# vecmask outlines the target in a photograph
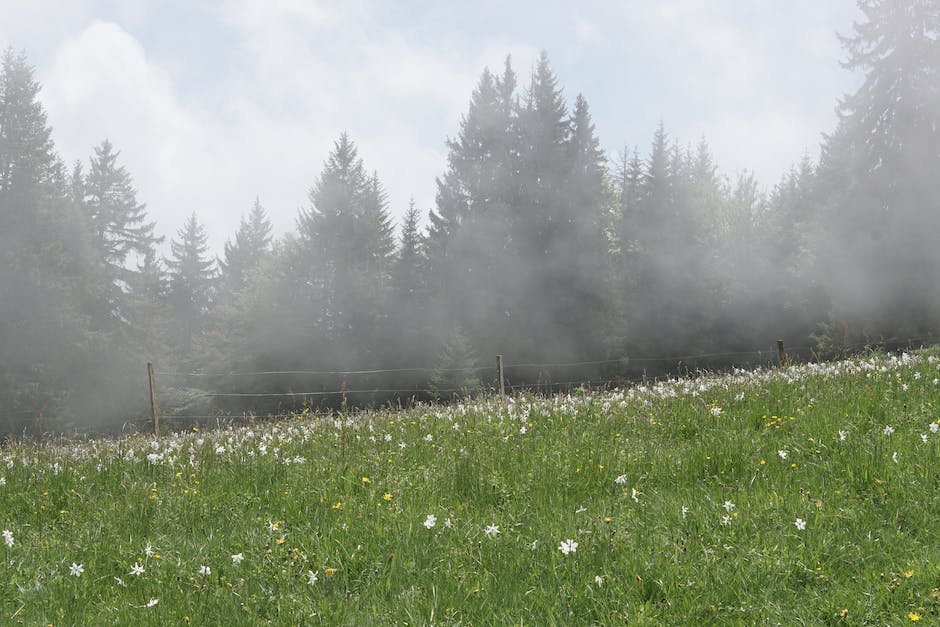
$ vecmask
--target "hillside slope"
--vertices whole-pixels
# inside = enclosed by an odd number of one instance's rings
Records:
[[[0,450],[0,618],[4,624],[586,624],[687,624],[691,621],[750,624],[836,624],[932,622],[940,619],[940,432],[940,353],[932,350],[900,355],[874,355],[848,361],[687,379],[608,392],[590,392],[549,398],[517,397],[502,405],[495,397],[447,407],[329,416],[301,415],[290,421],[222,431],[40,445],[18,444]]]

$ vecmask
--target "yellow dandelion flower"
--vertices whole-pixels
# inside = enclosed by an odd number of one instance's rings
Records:
[[[908,617],[912,622],[916,622],[920,621],[921,617],[918,613],[914,612],[909,612]]]
[[[847,617],[849,612],[847,608],[843,608],[840,612],[839,614],[840,618],[845,618]]]
[[[369,484],[371,483],[371,479],[367,476],[363,476],[362,478],[362,482],[365,484]]]
[[[383,499],[386,501],[388,501],[392,500],[392,495],[389,493],[387,492],[383,494]]]
[[[913,577],[914,573],[914,569],[910,569],[906,571],[905,572],[904,574],[906,578],[910,578]]]
[[[332,505],[332,509],[337,510],[342,508],[342,506],[343,506],[341,502],[336,502],[336,503]]]
[[[330,577],[334,575],[336,573],[336,569],[332,568],[326,568],[324,572],[325,572],[326,576]]]

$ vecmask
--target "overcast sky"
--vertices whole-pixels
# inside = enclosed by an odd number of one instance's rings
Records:
[[[445,167],[445,137],[454,135],[484,65],[500,72],[504,57],[511,53],[522,87],[540,50],[545,48],[570,105],[579,91],[587,98],[603,146],[612,157],[625,146],[638,146],[644,155],[660,119],[670,135],[687,144],[706,136],[724,173],[752,170],[768,188],[805,153],[816,159],[821,135],[834,127],[837,99],[860,81],[840,66],[843,54],[835,33],[848,34],[859,15],[853,0],[644,0],[557,2],[553,0],[450,2],[431,0],[241,0],[193,2],[189,0],[0,0],[0,46],[23,50],[36,70],[58,151],[67,162],[86,161],[102,138],[112,140],[161,233],[172,236],[192,210],[208,227],[216,250],[230,237],[257,195],[269,212],[279,234],[294,228],[294,220],[336,137],[345,129],[357,144],[367,169],[376,171],[388,191],[392,215],[400,216],[412,196],[424,213],[434,205],[435,182]]]

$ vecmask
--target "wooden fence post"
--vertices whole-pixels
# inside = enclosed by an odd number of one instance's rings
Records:
[[[502,355],[497,355],[496,358],[497,372],[498,384],[499,392],[501,400],[505,401],[504,373],[503,375],[503,360]]]
[[[155,376],[152,362],[148,362],[148,373],[150,393],[150,400],[152,420],[153,432],[154,436],[159,436],[159,417],[156,397]]]
[[[783,340],[777,340],[778,353],[780,366],[785,366],[788,364],[788,360]]]

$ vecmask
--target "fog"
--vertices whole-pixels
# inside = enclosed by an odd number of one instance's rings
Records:
[[[0,433],[11,436],[58,431],[112,431],[152,429],[147,363],[154,364],[158,412],[165,430],[250,420],[309,409],[347,409],[449,399],[497,388],[496,356],[501,354],[509,391],[557,392],[720,368],[774,363],[779,338],[796,358],[829,358],[870,348],[931,344],[940,318],[940,182],[940,113],[940,7],[935,2],[859,2],[859,23],[841,35],[846,70],[859,84],[831,104],[837,120],[770,185],[747,170],[725,171],[711,147],[726,138],[673,135],[668,118],[650,127],[644,138],[600,138],[590,94],[571,93],[545,51],[522,66],[509,54],[498,65],[481,67],[472,93],[440,148],[446,157],[434,180],[435,198],[404,205],[390,198],[388,174],[377,169],[353,133],[339,131],[320,149],[326,157],[310,180],[289,228],[277,228],[264,196],[249,196],[229,210],[240,217],[237,229],[213,233],[192,198],[179,198],[189,215],[168,226],[150,211],[119,146],[101,138],[86,158],[66,164],[57,149],[53,129],[28,52],[6,51],[0,73]],[[204,184],[198,198],[229,193]],[[626,144],[622,150],[604,150],[611,140]],[[199,172],[177,172],[178,178],[199,178]],[[408,165],[407,142],[398,160]]]

